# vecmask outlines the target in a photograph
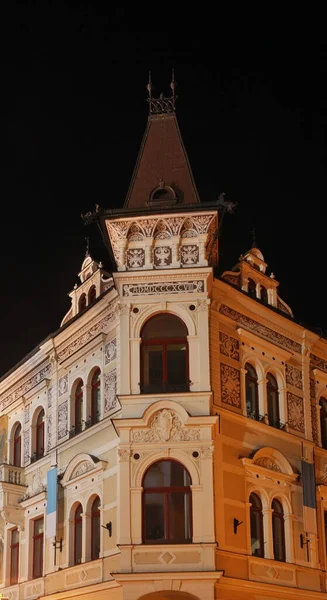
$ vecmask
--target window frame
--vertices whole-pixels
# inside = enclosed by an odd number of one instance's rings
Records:
[[[91,560],[96,560],[100,558],[101,548],[101,512],[100,514],[101,501],[99,496],[97,496],[92,500],[91,511]],[[98,543],[99,548],[99,552],[97,556],[95,556],[94,547],[95,543],[94,536],[94,532],[95,528],[94,526],[97,519],[97,530],[99,545]],[[94,506],[97,501],[99,503],[98,508],[94,511]]]
[[[44,456],[45,446],[45,430],[44,426],[45,412],[44,408],[41,408],[37,416],[35,423],[35,456],[37,461]],[[41,439],[41,448],[40,445],[40,437]]]
[[[10,586],[18,584],[19,579],[19,563],[20,537],[18,527],[10,530],[10,567],[9,572]],[[13,544],[13,534],[17,532],[18,537],[18,541]],[[14,577],[13,573],[13,563],[14,563],[13,559],[15,555],[15,570],[16,572]]]
[[[84,396],[84,392],[83,388],[84,386],[83,381],[84,380],[80,379],[77,384],[75,389],[74,396],[74,431],[75,435],[81,433],[83,429],[83,420]],[[80,423],[79,421],[80,416]]]
[[[259,395],[258,375],[256,369],[250,362],[246,362],[244,368],[246,370],[245,377],[245,405],[247,418],[248,417],[252,418],[257,421],[260,420]],[[249,413],[247,409],[247,400],[248,382],[254,384],[254,393],[255,397],[254,399],[255,405],[255,409]],[[252,370],[255,374],[255,377],[251,372]]]
[[[13,466],[20,467],[22,466],[22,426],[20,422],[19,421],[14,428],[13,443],[13,457],[12,455],[13,461],[12,459]],[[17,430],[19,430],[19,436],[17,436]],[[17,462],[16,458],[20,459]],[[19,464],[16,463],[18,462]]]
[[[93,425],[100,421],[101,413],[101,380],[100,378],[101,374],[101,370],[98,366],[93,372],[90,385],[91,389],[90,410],[90,424]],[[97,379],[95,382],[94,380],[97,375]]]
[[[268,424],[273,427],[277,429],[281,429],[280,409],[280,405],[279,388],[277,378],[271,372],[267,372],[266,376],[267,382],[266,386],[267,396],[267,406]],[[275,419],[271,419],[269,414],[274,412],[275,410],[279,418]],[[273,398],[273,402],[275,405],[274,407],[269,400],[269,391]]]
[[[147,474],[153,466],[161,462],[174,462],[180,465],[186,472],[190,480],[190,486],[181,486],[151,487],[147,488],[142,485],[142,544],[147,545],[160,545],[191,544],[193,539],[193,517],[192,494],[192,481],[190,473],[183,463],[174,459],[164,458],[151,463],[145,471],[143,475],[142,481],[144,481]],[[183,494],[184,498],[187,493],[189,501],[188,528],[190,532],[190,537],[183,540],[176,540],[169,539],[169,525],[170,521],[169,514],[169,497],[173,493]],[[146,495],[153,493],[164,494],[164,521],[163,526],[165,534],[165,539],[146,539]],[[185,506],[184,508],[184,516],[185,514]],[[166,536],[168,530],[168,538]]]
[[[141,373],[140,380],[141,393],[145,394],[156,393],[170,393],[189,392],[190,387],[189,370],[189,356],[188,331],[185,322],[177,315],[167,312],[159,313],[152,316],[144,323],[140,334],[141,338],[140,357],[140,369]],[[145,339],[141,336],[145,326],[162,315],[169,316],[173,320],[177,320],[181,322],[185,329],[185,336],[167,337],[156,337]],[[175,386],[171,385],[168,380],[168,364],[167,355],[169,351],[167,347],[180,344],[185,344],[185,383]],[[160,390],[151,390],[151,384],[145,383],[148,373],[145,373],[145,350],[146,346],[162,346],[161,357],[162,377]]]
[[[44,516],[41,516],[33,520],[33,539],[32,562],[32,576],[34,580],[38,578],[43,577],[44,557]],[[42,519],[43,525],[43,531],[39,534],[35,534],[36,523],[41,521]],[[40,550],[39,557],[40,555],[40,563],[36,566],[36,542],[38,543]]]
[[[286,551],[285,528],[285,524],[284,509],[282,503],[278,498],[274,497],[271,503],[271,507],[273,511],[272,514],[272,530],[273,546],[274,560],[282,562],[286,562]],[[275,540],[276,530],[273,523],[277,520],[282,522],[281,537],[281,550],[282,558],[276,557],[276,553],[275,550],[277,543]],[[281,510],[280,512],[276,511],[273,507],[274,502],[277,502],[280,506]]]
[[[259,534],[258,536],[261,554],[250,554],[257,558],[265,558],[264,537],[264,527],[263,510],[263,506],[262,501],[260,496],[257,492],[253,491],[249,496],[250,510],[250,529],[251,549],[252,552],[252,540],[251,517],[253,513],[260,515],[258,520],[259,524]],[[255,496],[260,502],[260,507],[256,506],[251,501],[251,496]]]
[[[79,565],[82,563],[83,555],[83,517],[82,519],[83,509],[82,504],[79,502],[75,508],[74,513],[74,517],[73,540],[73,566]],[[77,539],[76,541],[77,526],[80,527],[80,560],[81,561],[77,562]],[[81,509],[81,512],[77,518],[76,514],[79,509]]]

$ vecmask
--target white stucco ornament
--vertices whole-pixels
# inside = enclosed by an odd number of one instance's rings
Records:
[[[200,433],[199,429],[193,429],[184,427],[180,418],[174,410],[166,409],[162,409],[155,414],[148,430],[135,430],[132,434],[132,438],[134,442],[155,442],[159,441],[164,442],[171,441],[179,441],[200,440]]]

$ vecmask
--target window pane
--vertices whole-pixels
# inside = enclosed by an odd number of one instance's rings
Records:
[[[99,509],[100,503],[100,498],[96,498],[92,505],[91,524],[92,551],[91,556],[92,560],[99,558],[100,550],[100,513]]]
[[[152,339],[182,338],[187,336],[187,329],[184,323],[176,316],[168,313],[163,313],[152,318],[147,321],[142,330],[141,336],[143,340]]]
[[[34,521],[33,558],[33,577],[36,578],[43,576],[43,534],[44,524],[43,519],[38,519]]]
[[[167,379],[169,388],[176,386],[177,388],[183,386],[187,383],[186,378],[187,365],[186,364],[186,343],[182,344],[171,344],[167,345]]]
[[[156,391],[161,392],[163,384],[163,350],[162,346],[158,344],[159,345],[147,346],[145,345],[143,348],[143,382],[145,386],[149,391],[156,392]]]
[[[81,563],[82,553],[82,522],[78,520],[79,521],[75,521],[75,564],[77,564]]]
[[[165,497],[164,493],[144,493],[145,527],[145,540],[161,540],[165,539]]]
[[[190,485],[191,481],[188,473],[184,467],[179,462],[175,461],[164,460],[155,463],[150,467],[146,473],[143,483],[143,488],[164,487],[185,487]]]
[[[10,562],[10,585],[15,585],[18,581],[19,557],[19,536],[18,529],[14,529],[11,533],[11,543]]]
[[[258,414],[257,395],[257,384],[249,379],[247,379],[246,384],[246,406],[247,414],[248,414],[256,418],[257,418]]]
[[[251,512],[250,524],[251,528],[251,543],[252,555],[257,556],[263,556],[261,544],[261,516],[258,512],[252,511]]]
[[[188,493],[184,494],[178,492],[173,494],[173,492],[169,494],[169,540],[176,543],[180,542],[184,542],[191,539],[190,530],[191,532],[191,521],[189,495]]]

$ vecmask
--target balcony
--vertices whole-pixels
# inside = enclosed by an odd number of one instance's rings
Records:
[[[265,424],[276,429],[282,430],[283,431],[287,431],[287,424],[284,423],[279,420],[273,420],[268,418],[268,414],[262,415],[257,412],[253,411],[251,412],[247,412],[247,417],[251,419]]]
[[[0,482],[18,485],[25,485],[24,476],[24,468],[15,466],[9,464],[3,463],[0,467]]]

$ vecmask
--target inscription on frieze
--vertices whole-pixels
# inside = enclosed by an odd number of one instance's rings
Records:
[[[161,282],[157,282],[138,284],[127,284],[123,285],[123,296],[152,295],[168,294],[191,293],[199,293],[204,291],[204,280],[196,280],[192,281],[183,281]]]

